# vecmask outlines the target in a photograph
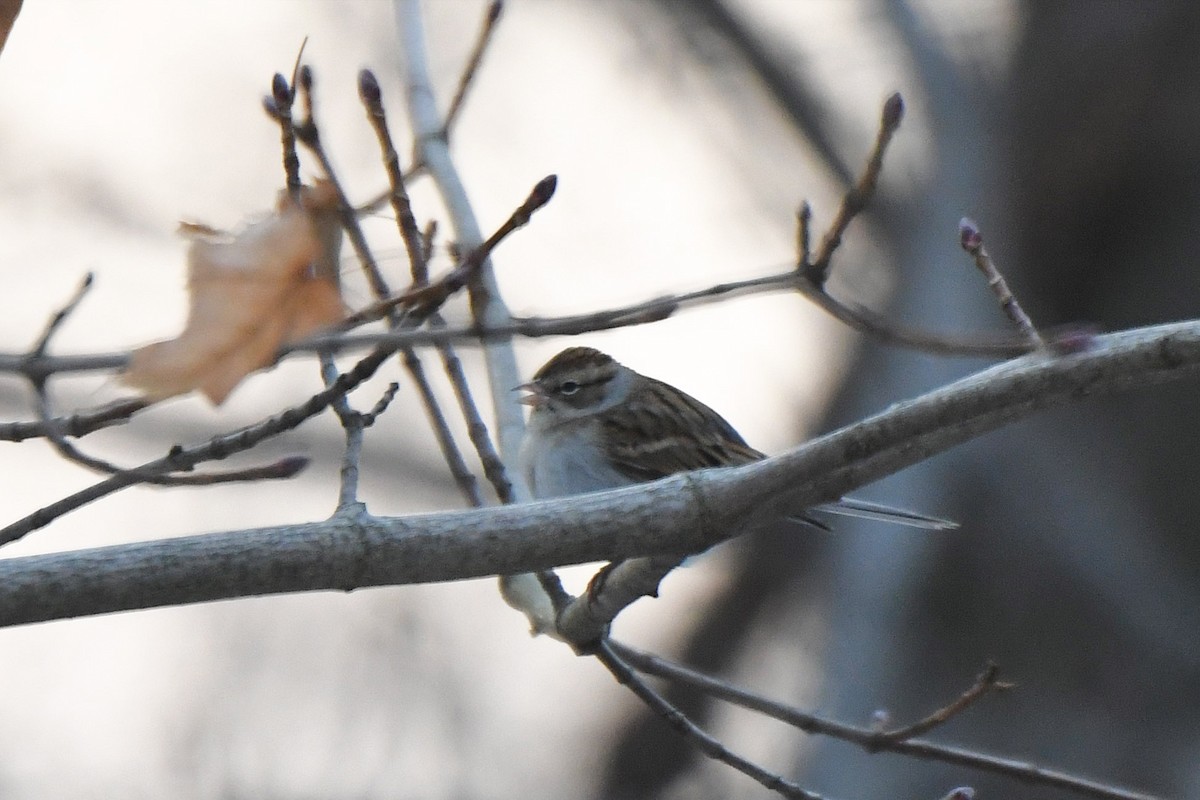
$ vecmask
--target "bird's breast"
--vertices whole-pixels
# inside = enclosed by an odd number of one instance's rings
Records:
[[[595,426],[590,423],[530,432],[522,449],[522,467],[533,498],[544,499],[605,490],[629,485],[631,481],[613,468],[601,448],[595,444],[597,431]]]

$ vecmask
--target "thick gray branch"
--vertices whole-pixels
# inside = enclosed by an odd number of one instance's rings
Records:
[[[621,490],[531,504],[395,518],[346,515],[326,522],[218,533],[0,561],[0,625],[253,595],[439,581],[537,570],[570,563],[695,551],[747,531],[782,512],[822,503],[1039,409],[1188,375],[1200,362],[1200,322],[1187,322],[1096,337],[1088,351],[1069,355],[1032,355],[999,365],[772,458],[741,467],[688,474]]]

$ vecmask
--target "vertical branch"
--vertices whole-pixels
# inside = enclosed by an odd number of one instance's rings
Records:
[[[320,138],[318,127],[313,116],[314,78],[310,67],[300,69],[299,85],[304,97],[306,118],[296,129],[296,138],[316,156],[339,200],[338,209],[343,228],[377,298],[387,297],[391,292],[361,229],[354,209],[347,199]],[[415,351],[409,345],[398,348],[402,357],[402,363],[412,379],[454,480],[468,503],[479,506],[482,502],[475,477],[471,474],[464,461],[420,360]],[[399,316],[389,312],[389,321],[393,329],[400,324]],[[353,474],[343,469],[343,486]],[[417,247],[416,258],[422,257]]]
[[[442,122],[437,109],[428,69],[420,0],[395,0],[394,8],[401,41],[408,107],[418,159],[425,164],[449,213],[457,241],[464,252],[469,252],[483,244],[483,237],[460,178],[450,156]],[[511,337],[489,339],[483,345],[496,421],[496,430],[500,453],[510,475],[518,474],[515,468],[524,429],[523,413],[510,389],[521,382]],[[471,308],[475,323],[486,328],[511,323],[511,316],[500,295],[489,259],[482,266],[470,289]],[[528,493],[521,481],[515,481],[516,499],[527,499]]]

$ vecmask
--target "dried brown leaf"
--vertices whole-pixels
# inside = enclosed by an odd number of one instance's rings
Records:
[[[338,237],[330,235],[329,214],[337,199],[329,184],[320,183],[304,192],[300,204],[282,198],[277,213],[230,236],[203,225],[185,223],[181,232],[192,239],[188,260],[189,313],[185,329],[177,338],[155,343],[134,351],[123,381],[154,399],[161,399],[199,389],[213,404],[220,404],[246,375],[273,364],[280,347],[342,320],[345,315],[336,274],[313,266],[328,263],[330,246]]]
[[[2,51],[13,25],[22,5],[22,0],[0,0],[0,51]]]

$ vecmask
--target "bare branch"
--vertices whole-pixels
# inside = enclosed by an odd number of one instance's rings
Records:
[[[643,682],[622,660],[606,641],[600,641],[592,654],[607,668],[617,681],[631,691],[684,738],[693,743],[708,757],[730,766],[758,782],[766,788],[783,796],[803,800],[822,800],[821,796],[762,768],[747,759],[733,753],[716,739],[693,723],[689,718]]]
[[[0,625],[250,595],[463,579],[496,574],[526,573],[566,564],[698,551],[786,514],[832,500],[866,484],[1038,410],[1183,377],[1200,368],[1200,320],[1096,336],[1089,350],[1065,356],[1030,355],[981,372],[773,457],[740,467],[687,473],[625,489],[534,503],[393,519],[365,518],[214,534],[50,555],[0,560]],[[299,407],[282,416],[301,416],[307,409]]]
[[[1031,348],[1023,339],[1008,335],[949,336],[900,326],[861,306],[842,302],[812,285],[793,269],[771,275],[717,284],[689,292],[660,297],[612,309],[560,317],[517,317],[503,326],[483,328],[472,326],[425,331],[372,334],[331,334],[290,345],[287,352],[306,351],[323,347],[338,350],[382,344],[418,344],[504,337],[518,335],[531,338],[577,334],[652,323],[667,319],[678,311],[736,297],[769,292],[796,290],[843,323],[884,343],[945,355],[1007,357],[1026,353]],[[377,315],[372,308],[350,318],[354,323]],[[397,305],[409,299],[397,297],[385,302]],[[0,372],[5,363],[0,355]]]
[[[682,563],[688,553],[680,553],[621,560],[606,567],[598,573],[585,593],[572,601],[558,613],[556,621],[557,635],[577,647],[589,647],[591,643],[607,635],[608,627],[621,611],[642,597],[656,597],[659,585],[663,578]]]
[[[102,474],[115,475],[133,471],[108,461],[85,453],[67,441],[65,433],[60,429],[51,409],[46,376],[30,377],[33,389],[40,428],[49,442],[64,459]],[[163,486],[190,486],[211,485],[219,483],[291,477],[307,465],[308,460],[287,459],[283,462],[252,468],[192,475],[143,475],[137,482]],[[43,358],[53,336],[79,305],[93,284],[93,275],[88,273],[68,303],[50,318],[43,333],[30,353],[30,358]]]
[[[388,194],[408,256],[414,285],[423,285],[428,281],[427,254],[422,246],[422,237],[413,212],[398,154],[395,148],[389,131],[380,88],[374,74],[366,69],[359,72],[359,96],[367,112],[367,117],[376,135],[382,153],[384,165],[392,191]]]
[[[61,516],[104,496],[136,484],[148,482],[169,472],[188,471],[204,461],[226,458],[230,455],[250,449],[265,440],[297,426],[307,419],[322,411],[337,399],[371,376],[393,351],[381,348],[360,361],[353,369],[339,376],[331,386],[299,405],[286,410],[258,424],[212,439],[206,444],[190,448],[174,447],[166,456],[111,476],[105,480],[43,508],[0,529],[0,544],[6,544],[46,525]],[[288,469],[279,469],[272,477],[289,477],[307,462],[292,458],[279,462]],[[270,468],[256,467],[251,471],[260,477],[270,473]]]
[[[77,438],[116,425],[124,423],[132,416],[152,404],[143,398],[127,398],[114,401],[92,410],[76,412],[70,415],[54,418],[47,424],[41,421],[0,423],[0,441],[20,442],[32,438],[46,437],[51,426],[60,431],[66,436]]]
[[[909,740],[927,733],[968,708],[990,692],[1011,689],[1014,684],[998,681],[998,666],[991,662],[977,678],[975,683],[952,702],[938,709],[923,719],[902,728],[884,731],[876,735],[877,740],[883,743],[893,743]]]
[[[441,343],[501,340],[516,336],[533,338],[584,333],[656,322],[670,317],[677,311],[731,298],[767,292],[795,290],[850,327],[885,343],[943,355],[1006,357],[1027,353],[1031,346],[1022,338],[1002,335],[948,336],[898,325],[861,306],[840,301],[812,285],[794,269],[765,276],[717,284],[689,292],[659,297],[625,306],[570,316],[512,318],[503,324],[400,331],[366,334],[327,334],[291,344],[282,349],[280,356],[324,351],[339,352],[385,345],[394,347],[428,345]],[[75,373],[120,370],[128,364],[129,353],[39,357],[0,353],[0,373],[16,373],[31,377],[67,372]],[[448,293],[446,285],[436,290],[423,286],[413,286],[411,292],[392,297],[351,316],[346,324],[354,325],[385,317],[388,309]],[[1081,332],[1078,326],[1051,333],[1050,345],[1068,352],[1075,349]],[[461,289],[466,270],[457,269],[439,279]]]
[[[849,725],[805,712],[616,642],[609,642],[610,646],[617,655],[639,671],[689,686],[712,696],[779,720],[807,733],[828,736],[857,744],[869,752],[885,751],[963,766],[1007,776],[1029,784],[1051,786],[1083,796],[1113,800],[1161,800],[1155,796],[1110,785],[1029,763],[918,739],[897,738],[872,728]],[[974,686],[967,694],[975,696]],[[963,702],[961,698],[947,708]]]
[[[425,272],[425,258],[400,169],[398,157],[391,142],[377,82],[369,71],[363,70],[359,77],[360,97],[367,109],[368,117],[376,131],[392,185],[391,197],[416,284]],[[302,93],[306,100],[309,116],[297,131],[301,141],[315,154],[338,193],[340,219],[357,257],[362,265],[377,299],[388,297],[390,290],[358,223],[358,215],[346,197],[333,171],[333,166],[320,140],[318,127],[312,116],[312,71],[307,67],[303,70]],[[474,476],[470,474],[418,355],[409,345],[399,345],[402,361],[416,388],[436,439],[455,481],[468,503],[479,506],[482,502]],[[432,313],[423,309],[413,310],[407,317],[396,313],[397,303],[380,303],[380,316],[387,316],[392,329],[416,327]],[[355,500],[347,491],[347,481],[358,472],[355,466],[343,464],[342,508]]]

